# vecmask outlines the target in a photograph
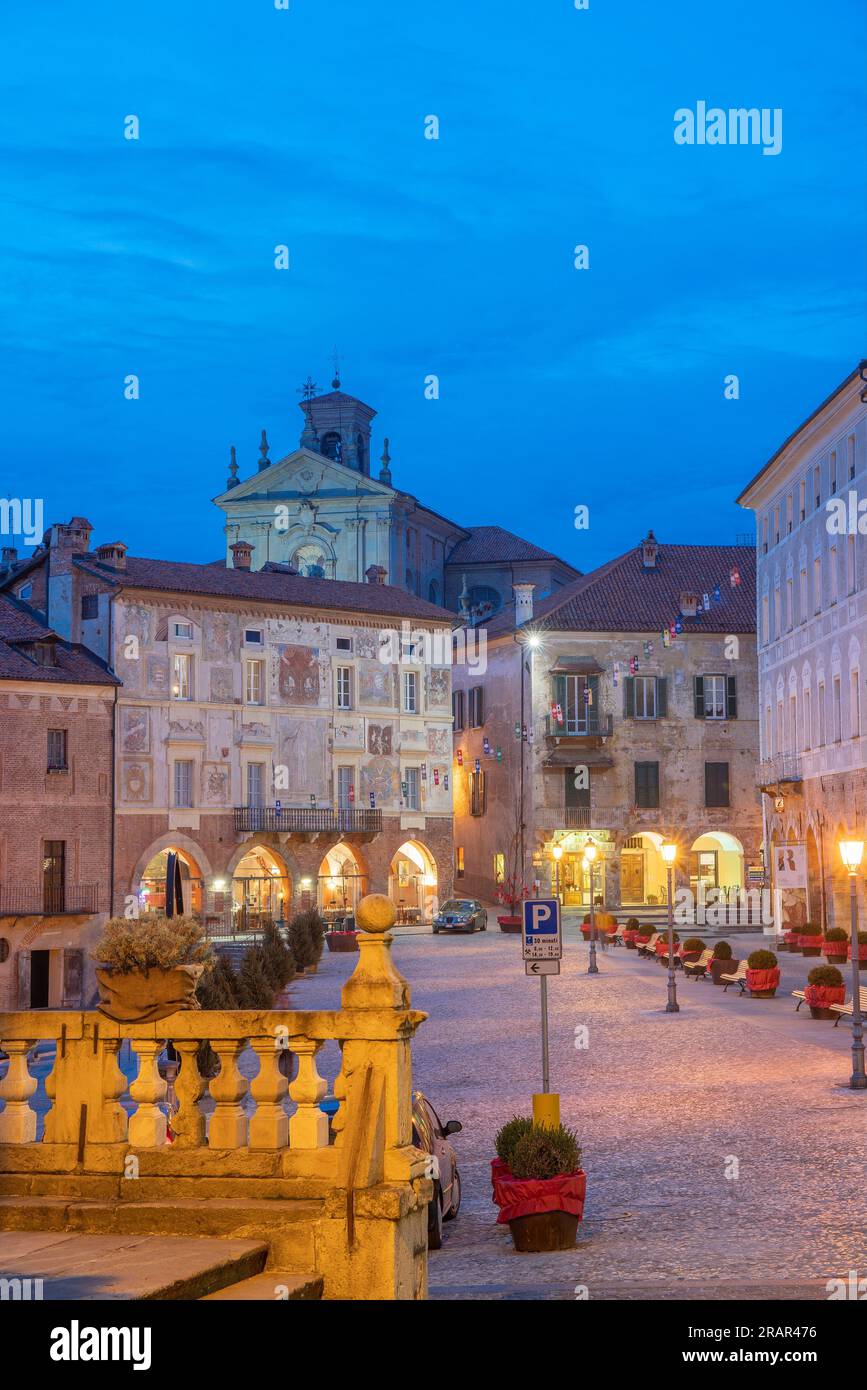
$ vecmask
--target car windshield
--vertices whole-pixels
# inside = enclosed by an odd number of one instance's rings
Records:
[[[471,912],[474,910],[474,903],[468,900],[450,900],[444,904],[441,910],[442,913]]]

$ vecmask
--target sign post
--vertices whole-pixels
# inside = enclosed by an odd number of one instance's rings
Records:
[[[542,1053],[542,1092],[533,1095],[533,1116],[535,1125],[559,1125],[559,1095],[550,1093],[547,991],[547,975],[559,974],[562,955],[562,936],[559,901],[555,899],[533,899],[523,901],[523,955],[526,975],[539,975],[540,982]]]

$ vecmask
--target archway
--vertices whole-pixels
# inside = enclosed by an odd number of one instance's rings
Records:
[[[170,852],[176,853],[180,866],[184,912],[188,915],[201,916],[202,912],[204,881],[203,872],[198,861],[187,848],[170,844],[154,853],[141,870],[137,891],[142,915],[164,913],[166,902],[167,859]]]
[[[691,889],[697,896],[702,885],[705,891],[715,888],[726,890],[737,889],[744,887],[744,852],[742,842],[729,832],[713,830],[705,832],[694,841],[690,848],[689,871]]]
[[[664,904],[667,900],[667,880],[666,867],[660,852],[664,837],[658,832],[646,831],[629,836],[624,842],[620,856],[621,902],[623,906]]]
[[[354,914],[356,906],[366,891],[366,875],[364,868],[352,847],[342,840],[329,849],[320,863],[317,882],[317,903],[324,917],[330,921],[340,916]]]
[[[428,849],[417,840],[408,840],[399,848],[391,861],[389,879],[389,895],[398,907],[398,921],[431,920],[437,909],[437,873],[436,862]]]
[[[231,871],[230,921],[226,922],[233,934],[258,934],[267,924],[287,925],[291,896],[291,878],[284,860],[270,848],[256,843],[245,850]]]

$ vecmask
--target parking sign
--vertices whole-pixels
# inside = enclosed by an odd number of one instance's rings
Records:
[[[558,900],[532,899],[523,902],[523,960],[559,960],[562,956],[562,939],[560,917],[560,906]]]

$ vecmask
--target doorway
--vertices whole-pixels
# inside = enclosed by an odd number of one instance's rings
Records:
[[[50,950],[35,950],[30,953],[30,1009],[47,1009],[49,1004]]]

